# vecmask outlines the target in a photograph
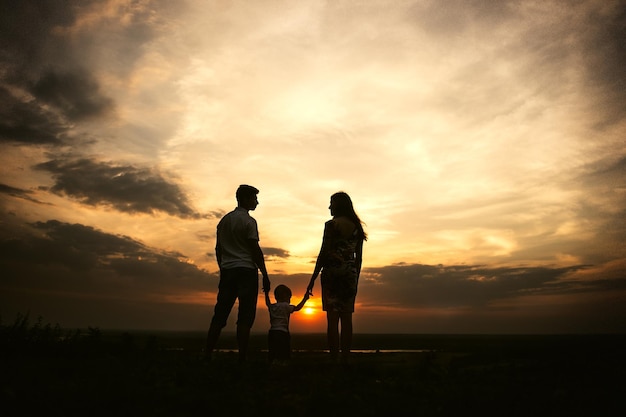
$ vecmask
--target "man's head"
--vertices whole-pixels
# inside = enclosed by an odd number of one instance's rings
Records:
[[[238,187],[236,194],[236,198],[239,206],[245,208],[249,210],[254,210],[258,204],[257,195],[260,191],[258,189],[249,185],[243,184]]]

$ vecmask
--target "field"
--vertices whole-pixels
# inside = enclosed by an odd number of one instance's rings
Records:
[[[265,334],[253,335],[251,359],[244,365],[238,365],[233,335],[224,334],[220,342],[220,350],[209,363],[202,356],[203,333],[163,333],[103,331],[91,328],[81,332],[66,332],[50,325],[19,323],[2,326],[0,350],[0,416],[248,416],[256,415],[315,416],[556,416],[609,416],[626,415],[625,351],[626,337],[619,335],[506,335],[355,335],[355,350],[349,368],[330,363],[323,335],[293,334],[294,353],[291,363],[285,366],[270,366],[266,361]]]

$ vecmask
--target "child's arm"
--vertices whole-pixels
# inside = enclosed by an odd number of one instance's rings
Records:
[[[307,290],[304,296],[304,297],[299,304],[295,306],[294,311],[298,311],[302,309],[308,299],[310,295],[308,290]]]

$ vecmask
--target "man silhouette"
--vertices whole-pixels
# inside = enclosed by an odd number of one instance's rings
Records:
[[[217,226],[216,253],[217,262],[220,269],[220,278],[217,299],[207,338],[206,355],[210,359],[221,332],[226,325],[234,303],[238,299],[237,339],[239,354],[239,362],[245,362],[247,354],[250,332],[255,319],[258,291],[258,270],[260,270],[263,278],[263,291],[270,291],[270,282],[267,272],[262,251],[259,245],[259,237],[257,224],[255,219],[249,215],[249,211],[255,209],[259,203],[257,197],[259,190],[249,185],[239,185],[236,193],[237,207],[222,218]]]

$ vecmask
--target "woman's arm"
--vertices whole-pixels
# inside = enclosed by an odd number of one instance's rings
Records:
[[[302,309],[309,297],[309,292],[308,289],[303,298],[299,304],[295,306],[294,311],[298,311]]]
[[[326,249],[328,242],[328,238],[330,233],[331,223],[327,222],[325,225],[322,243],[316,262],[312,275],[311,279],[307,288],[307,292],[312,295],[312,290],[314,286],[315,281],[323,268],[325,262],[326,254]]]

